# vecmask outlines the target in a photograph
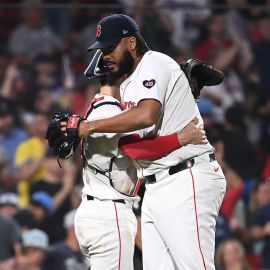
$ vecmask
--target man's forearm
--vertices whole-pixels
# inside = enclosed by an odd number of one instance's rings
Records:
[[[19,168],[19,172],[18,177],[19,177],[19,181],[23,180],[24,181],[32,181],[32,178],[38,170],[42,164],[43,160],[42,157],[41,159],[33,160],[23,165]]]
[[[130,109],[118,115],[113,117],[100,120],[90,121],[82,121],[79,128],[79,135],[82,139],[93,133],[122,133],[129,132],[141,129],[146,128],[152,125],[158,120],[159,113],[158,109],[154,114],[153,112],[144,106],[137,106]]]

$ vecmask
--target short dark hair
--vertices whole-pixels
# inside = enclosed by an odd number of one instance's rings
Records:
[[[143,56],[146,52],[150,50],[150,49],[147,44],[143,37],[142,37],[140,33],[136,33],[133,35],[136,39],[136,52],[138,56]]]

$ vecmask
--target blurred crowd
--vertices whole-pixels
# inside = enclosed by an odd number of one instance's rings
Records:
[[[81,194],[80,158],[78,153],[72,159],[59,162],[50,150],[44,137],[49,120],[53,112],[67,110],[82,115],[88,104],[99,88],[98,81],[85,79],[83,73],[91,57],[85,50],[94,41],[96,24],[102,17],[115,13],[125,13],[132,16],[139,24],[142,34],[151,49],[168,54],[179,63],[189,58],[198,58],[223,71],[226,75],[223,83],[217,86],[204,88],[198,105],[205,122],[205,127],[209,140],[216,149],[216,155],[226,175],[227,189],[217,222],[216,239],[216,258],[217,270],[249,270],[270,269],[270,0],[99,0],[42,1],[34,0],[4,0],[5,6],[0,9],[0,108],[0,270],[33,270],[42,269],[85,270],[90,268],[80,252],[73,228],[74,213],[80,202]],[[136,270],[142,269],[140,231],[138,230],[134,262]],[[140,205],[136,205],[134,210],[140,221]]]

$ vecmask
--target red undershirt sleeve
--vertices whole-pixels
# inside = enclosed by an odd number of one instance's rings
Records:
[[[141,138],[138,134],[134,134],[123,137],[119,140],[119,147],[121,151],[131,158],[135,160],[140,160],[138,159],[147,160],[152,160],[160,158],[169,153],[181,147],[176,133],[164,136],[160,136],[149,138]]]

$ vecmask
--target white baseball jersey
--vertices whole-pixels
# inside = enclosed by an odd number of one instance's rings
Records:
[[[131,160],[126,156],[121,155],[118,149],[118,142],[122,135],[114,133],[96,133],[87,137],[86,141],[83,144],[83,153],[85,160],[83,171],[83,177],[84,187],[82,191],[83,193],[91,195],[101,200],[106,200],[108,199],[113,200],[117,199],[134,200],[138,200],[138,197],[127,196],[121,193],[130,194],[136,188],[137,180],[137,175],[135,167],[133,165]],[[95,97],[98,101],[94,103],[91,113],[88,115],[87,120],[94,120],[111,117],[122,112],[120,104],[116,99],[110,96],[98,94]],[[106,172],[110,171],[110,176],[111,180],[106,176],[100,173],[96,173],[95,168],[101,171]]]
[[[150,51],[145,54],[133,73],[120,85],[121,98],[122,102],[128,107],[136,106],[138,102],[144,99],[156,99],[162,104],[162,112],[160,117],[156,124],[149,128],[143,131],[143,136],[167,135],[182,130],[196,116],[203,127],[203,122],[196,103],[193,96],[187,79],[180,67],[173,59],[161,53],[153,51]],[[156,173],[173,165],[175,165],[184,160],[209,152],[213,152],[213,147],[209,144],[192,145],[192,144],[184,146],[162,158],[154,161],[141,160],[139,163],[142,169],[138,168],[141,177]]]
[[[142,215],[141,220],[142,232],[143,268],[149,270],[173,270],[177,269],[188,270],[215,270],[214,261],[215,226],[218,213],[226,188],[226,182],[221,168],[216,160],[209,158],[214,149],[209,143],[207,144],[195,145],[189,144],[157,160],[151,161],[141,160],[137,163],[141,164],[140,174],[145,176],[155,174],[155,182],[147,182],[142,208]],[[203,127],[203,122],[186,77],[176,62],[169,57],[161,53],[150,51],[145,54],[133,73],[121,84],[121,100],[128,106],[134,106],[144,99],[156,99],[162,104],[162,111],[159,119],[155,125],[143,131],[143,136],[156,135],[166,135],[183,129],[195,117],[199,118],[199,122]],[[193,158],[193,165],[189,168],[170,173],[169,168],[183,161]]]

